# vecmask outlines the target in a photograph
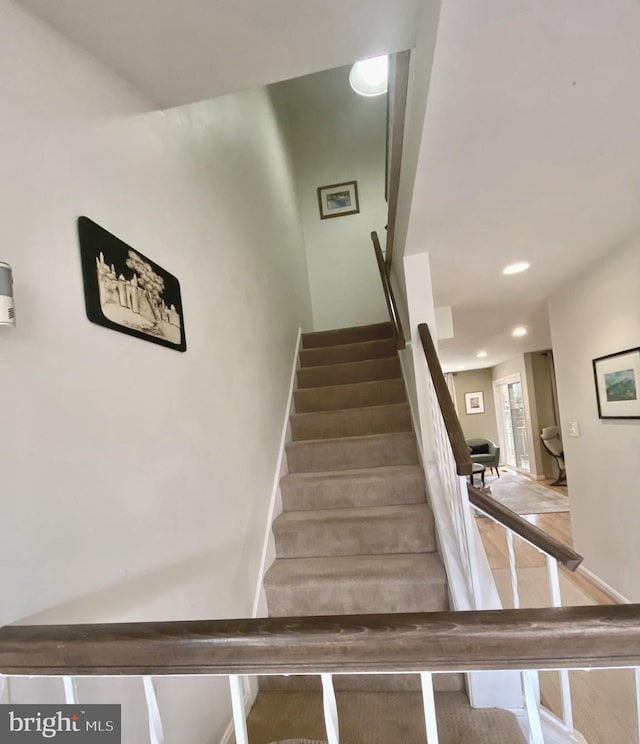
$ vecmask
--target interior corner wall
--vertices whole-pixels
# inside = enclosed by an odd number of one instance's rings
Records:
[[[541,352],[532,352],[525,355],[531,362],[531,373],[535,392],[538,427],[538,432],[545,428],[557,425],[553,396],[553,390],[551,378],[553,374],[553,366],[551,362],[551,350]],[[558,478],[559,472],[555,458],[548,454],[540,441],[540,453],[542,472],[546,478]]]
[[[270,89],[286,127],[293,152],[299,205],[303,225],[313,310],[314,330],[320,330],[388,321],[388,315],[370,235],[375,229],[384,248],[386,237],[387,206],[384,197],[386,121],[386,96],[367,98],[354,94],[348,82],[349,68],[343,67],[273,85]],[[317,188],[323,186],[356,180],[358,188],[360,213],[325,219],[320,218]]]
[[[496,418],[491,368],[454,372],[454,380],[457,406],[459,419],[466,439],[475,438],[488,438],[498,445],[499,439]],[[484,413],[466,414],[465,393],[482,392],[484,401]]]
[[[640,564],[640,544],[637,533],[640,522],[640,502],[637,485],[640,481],[640,419],[600,419],[598,415],[592,359],[640,346],[640,239],[636,238],[634,242],[609,252],[603,259],[552,296],[550,303],[550,316],[569,493],[576,549],[584,556],[584,565],[620,593],[635,603],[640,601],[640,590],[637,577]],[[568,422],[577,422],[581,431],[578,438],[569,437],[567,431]]]
[[[161,113],[120,78],[7,0],[0,0],[0,189],[3,201],[0,258],[14,268],[17,327],[0,329],[2,523],[0,527],[2,600],[0,622],[84,622],[239,617],[251,614],[298,329],[310,329],[311,317],[306,263],[292,167],[267,91],[263,88]],[[91,324],[86,318],[76,225],[78,215],[87,215],[180,279],[188,346],[184,354]],[[169,680],[196,706],[180,716],[199,730],[184,729],[168,740],[199,741],[219,739],[228,722],[229,698],[226,680]],[[81,700],[123,702],[125,680],[80,681]],[[128,730],[122,742],[145,741],[146,723],[141,730]],[[122,711],[132,726],[139,723],[135,713]],[[11,686],[15,696],[30,680]],[[140,686],[132,698],[145,705]]]

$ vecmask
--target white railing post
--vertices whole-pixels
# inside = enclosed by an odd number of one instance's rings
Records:
[[[426,738],[427,744],[438,744],[437,718],[433,685],[433,675],[429,672],[423,672],[420,674],[421,682],[423,703],[426,731]]]
[[[638,739],[640,742],[640,667],[635,667],[635,681],[636,703],[637,723],[638,735]]]
[[[65,703],[69,705],[76,705],[78,702],[77,690],[76,681],[74,677],[64,676],[63,680],[65,699]]]
[[[567,729],[572,731],[574,727],[569,669],[558,670],[561,686],[562,717]],[[547,570],[549,581],[551,602],[553,607],[562,607],[562,601],[559,578],[558,563],[552,556],[546,554],[547,566]]]
[[[243,685],[242,677],[238,675],[229,675],[229,680],[231,696],[235,738],[235,744],[249,744],[248,733],[246,723],[244,704]]]
[[[323,706],[325,725],[328,744],[339,744],[339,726],[337,709],[337,705],[333,683],[333,679],[331,674],[320,674],[321,678],[323,694]]]
[[[148,713],[149,736],[151,744],[164,744],[164,733],[155,689],[152,678],[148,676],[142,676],[143,684]]]
[[[11,701],[9,678],[5,675],[0,675],[0,704],[9,704]]]
[[[513,539],[513,532],[509,529],[505,527],[506,533],[509,565],[511,581],[513,608],[518,610],[520,607],[520,601],[518,585],[517,569],[516,562]]]
[[[538,672],[528,670],[522,672],[522,682],[525,702],[525,706],[529,728],[529,740],[530,744],[544,744],[544,740],[540,715],[539,702],[537,691],[539,689]]]

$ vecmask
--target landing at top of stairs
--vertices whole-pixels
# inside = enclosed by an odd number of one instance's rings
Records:
[[[374,340],[385,339],[393,337],[393,330],[390,322],[385,322],[368,325],[321,331],[302,334],[302,348],[307,349],[345,344],[349,344]]]

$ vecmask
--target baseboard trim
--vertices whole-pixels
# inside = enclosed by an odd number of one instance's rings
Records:
[[[263,542],[262,552],[253,604],[252,617],[257,618],[260,606],[263,578],[265,572],[272,526],[279,489],[280,480],[286,473],[286,458],[285,449],[290,433],[289,422],[293,401],[293,393],[298,365],[299,353],[301,343],[302,329],[299,327],[295,347],[287,401],[281,434],[276,468],[273,483]]]
[[[580,566],[576,571],[581,574],[603,592],[608,595],[619,604],[631,604],[631,601],[612,587],[598,576],[584,566]]]

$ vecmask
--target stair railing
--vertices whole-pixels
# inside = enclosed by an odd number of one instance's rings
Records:
[[[488,611],[417,613],[375,615],[79,625],[9,626],[0,629],[0,672],[4,675],[61,678],[68,703],[81,704],[74,687],[75,677],[142,676],[148,703],[150,740],[155,744],[163,744],[163,727],[153,685],[153,677],[194,675],[225,676],[229,679],[237,744],[248,744],[242,676],[296,674],[321,675],[328,744],[339,743],[339,725],[332,680],[335,674],[420,673],[428,744],[438,744],[432,679],[434,674],[468,672],[474,670],[636,668],[640,668],[640,604],[628,605]]]
[[[388,273],[391,267],[395,241],[400,181],[408,91],[410,51],[404,51],[390,56],[389,81],[389,88],[387,98],[387,126],[385,188],[385,197],[388,203],[387,228],[387,234],[385,250],[385,262]]]
[[[405,349],[406,344],[405,338],[399,313],[392,286],[390,280],[389,271],[384,258],[377,233],[373,230],[371,237],[379,271],[384,295],[388,310],[390,321],[392,325],[394,336],[396,340],[396,348],[399,350]]]
[[[430,476],[437,478],[437,484],[431,483],[432,497],[441,496],[445,508],[439,513],[449,521],[440,528],[446,527],[448,534],[456,546],[456,554],[466,587],[468,607],[475,609],[488,609],[482,599],[482,582],[475,568],[474,554],[478,549],[468,495],[466,478],[472,474],[472,463],[461,426],[442,371],[439,359],[428,325],[424,323],[417,326],[427,365],[426,383],[431,419],[432,455],[431,462],[436,472]]]
[[[560,589],[559,564],[574,572],[582,561],[582,556],[525,520],[466,481],[467,476],[472,481],[472,463],[460,422],[440,365],[438,356],[427,324],[420,324],[418,328],[429,372],[429,384],[433,421],[433,437],[436,450],[435,457],[447,503],[466,573],[469,589],[476,610],[486,609],[483,600],[485,592],[474,568],[472,556],[478,550],[480,541],[471,516],[471,508],[490,519],[505,529],[511,585],[511,601],[514,608],[520,608],[520,601],[514,543],[514,535],[519,537],[543,555],[546,561],[550,598],[552,607],[562,607],[562,599]],[[522,676],[524,698],[532,722],[533,742],[543,742],[540,724],[531,717],[534,706],[540,708],[540,683],[536,672],[526,671]],[[569,673],[566,669],[559,671],[563,729],[570,733],[574,731]],[[548,711],[541,710],[541,714],[548,717]]]

